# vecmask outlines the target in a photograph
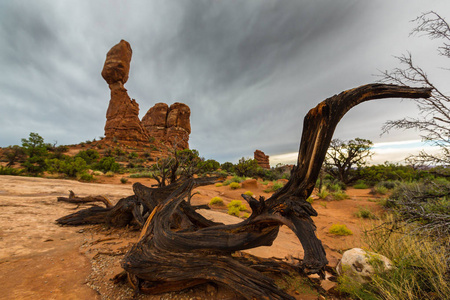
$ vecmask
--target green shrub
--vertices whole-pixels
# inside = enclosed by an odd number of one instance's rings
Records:
[[[83,159],[88,165],[90,165],[98,160],[100,156],[98,152],[99,151],[97,151],[93,149],[89,149],[87,150],[82,150],[78,152],[75,156],[75,157],[79,157]]]
[[[216,183],[215,186],[217,187],[221,187],[224,185],[221,183]]]
[[[134,159],[138,157],[138,154],[136,152],[132,152],[130,153],[129,153],[127,157],[128,157],[129,160]]]
[[[375,185],[377,186],[373,187],[373,194],[386,195],[388,193],[388,189],[384,186],[380,185]]]
[[[98,163],[94,165],[94,167],[95,169],[103,171],[105,173],[109,171],[116,172],[118,171],[120,167],[118,163],[116,163],[115,159],[112,157],[103,157]]]
[[[309,203],[312,204],[314,201],[315,200],[311,197],[309,197],[305,200]]]
[[[210,200],[209,204],[212,205],[223,205],[223,201],[222,198],[221,198],[217,196],[215,197],[214,197]]]
[[[244,211],[247,210],[246,206],[242,204],[242,201],[238,200],[232,200],[227,206],[228,208],[233,207],[237,207],[240,211]]]
[[[346,193],[341,191],[339,191],[331,193],[332,196],[334,200],[344,200],[349,198],[349,197]]]
[[[353,234],[351,230],[347,228],[348,227],[344,224],[334,224],[330,227],[329,232],[332,234],[342,236],[351,235]]]
[[[353,184],[353,188],[358,189],[365,189],[369,188],[369,186],[363,182],[360,182],[356,183],[354,186]]]
[[[240,212],[239,208],[235,207],[228,207],[228,213],[229,215],[233,215],[237,217],[241,216],[240,215]]]
[[[81,181],[87,182],[91,182],[95,180],[94,176],[86,172],[82,172],[82,173],[78,175],[78,179]]]
[[[321,191],[318,192],[317,195],[320,199],[325,199],[330,195],[329,191],[325,188],[322,188]]]
[[[234,171],[238,176],[247,177],[252,177],[256,175],[257,175],[259,166],[255,159],[249,159],[241,158],[238,163],[234,166]]]
[[[239,189],[241,187],[239,183],[235,182],[233,182],[229,184],[230,188],[234,190],[235,189]]]
[[[267,193],[274,192],[275,192],[283,187],[284,185],[283,183],[276,181],[275,181],[271,187],[263,191]]]
[[[47,167],[49,172],[54,173],[58,173],[67,175],[69,177],[76,177],[80,173],[84,172],[88,168],[85,160],[80,157],[70,157],[66,156],[61,159],[50,159],[46,160]]]
[[[123,176],[120,180],[120,181],[122,184],[126,184],[128,181],[128,179],[124,177]]]
[[[245,193],[244,191],[244,194],[252,197],[254,194],[254,193],[250,191],[246,191]]]
[[[155,173],[149,171],[147,172],[143,172],[131,174],[128,176],[131,178],[153,178],[153,174]]]
[[[358,211],[355,214],[356,217],[366,219],[377,219],[377,217],[373,214],[369,208],[365,207],[359,207]]]
[[[0,175],[10,175],[17,176],[21,174],[22,172],[22,170],[21,169],[17,169],[9,167],[6,167],[0,166]]]

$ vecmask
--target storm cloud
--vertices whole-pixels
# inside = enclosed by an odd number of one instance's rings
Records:
[[[190,147],[200,150],[200,155],[222,161],[235,161],[242,156],[251,157],[256,148],[270,155],[295,152],[298,148],[304,114],[319,102],[341,91],[378,80],[379,70],[391,69],[399,65],[393,56],[410,51],[420,61],[430,66],[432,74],[442,64],[435,52],[436,44],[425,38],[408,36],[414,25],[409,22],[423,12],[434,10],[445,16],[450,14],[449,1],[280,1],[266,0],[218,1],[194,0],[172,1],[37,1],[3,1],[0,5],[0,66],[0,147],[18,143],[31,132],[37,132],[49,142],[56,141],[60,144],[72,144],[102,136],[110,90],[100,74],[107,51],[123,38],[130,42],[133,52],[129,81],[125,85],[130,96],[140,104],[141,118],[150,107],[159,102],[182,102],[191,106],[191,126]],[[380,138],[381,126],[386,120],[417,115],[414,101],[385,100],[361,105],[347,115],[337,129],[335,136],[344,139],[359,137],[378,141],[418,140],[416,132],[397,132]],[[436,80],[443,80],[437,72]]]

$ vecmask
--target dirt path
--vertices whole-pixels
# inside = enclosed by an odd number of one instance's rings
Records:
[[[133,195],[131,183],[137,181],[150,185],[150,180],[130,179],[127,184],[120,184],[120,177],[104,179],[102,184],[53,179],[7,176],[0,176],[0,283],[0,299],[129,299],[134,293],[127,285],[114,285],[108,280],[121,271],[119,260],[136,239],[139,233],[134,231],[108,229],[101,226],[71,227],[62,227],[55,224],[55,219],[73,212],[76,205],[56,201],[57,196],[68,196],[68,190],[73,190],[78,196],[97,195],[104,195],[114,203],[123,197]],[[350,200],[328,202],[316,200],[313,205],[320,215],[314,219],[317,226],[317,234],[324,244],[330,265],[335,265],[341,257],[342,250],[360,246],[361,225],[369,223],[353,216],[359,206],[368,207],[375,212],[381,211],[377,204],[368,200],[370,196],[367,190],[349,190]],[[261,247],[246,251],[254,255],[265,257],[303,256],[302,248],[296,237],[288,228],[282,227],[279,235],[272,247]],[[221,196],[226,204],[234,199],[241,199],[240,194],[248,190],[253,192],[256,196],[262,195],[267,197],[271,195],[263,191],[268,187],[259,183],[255,186],[233,190],[228,187],[209,186],[198,188],[199,193],[193,197],[193,204],[206,204],[212,197]],[[185,291],[181,293],[156,296],[141,296],[136,299],[233,299],[237,296],[230,290],[206,285],[195,290]],[[214,209],[201,211],[206,217],[225,223],[238,222],[242,219],[226,215],[226,207],[215,207]],[[335,223],[345,224],[355,233],[351,236],[339,237],[328,234],[329,226]],[[301,294],[293,294],[298,299],[317,299],[317,295],[304,290]]]

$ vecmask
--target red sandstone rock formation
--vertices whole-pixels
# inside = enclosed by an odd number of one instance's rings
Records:
[[[116,139],[118,141],[125,141],[148,142],[148,135],[141,123],[139,117],[139,106],[134,99],[130,99],[123,85],[128,79],[132,51],[129,43],[122,39],[117,45],[113,46],[107,54],[105,63],[102,72],[102,76],[109,85],[111,92],[111,97],[106,116],[107,120],[105,126],[105,138],[108,140]]]
[[[168,107],[168,105],[164,103],[157,103],[154,107],[150,108],[142,120],[143,125],[149,134],[157,139],[167,143],[170,146],[176,145],[178,149],[185,149],[189,147],[188,142],[191,130],[190,125],[190,109],[186,104],[180,103],[175,103]]]
[[[266,169],[270,169],[269,158],[269,156],[264,154],[265,153],[259,150],[256,150],[254,153],[254,158],[257,162],[259,166]]]

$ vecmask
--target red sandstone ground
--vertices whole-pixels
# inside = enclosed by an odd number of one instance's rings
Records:
[[[135,179],[129,178],[126,184],[120,184],[120,178],[127,175],[120,175],[113,177],[100,177],[96,183],[83,183],[68,180],[4,176],[0,176],[0,283],[0,299],[130,299],[134,292],[125,284],[114,285],[109,279],[121,271],[119,264],[120,259],[132,243],[136,241],[139,232],[129,230],[109,229],[102,226],[62,227],[55,224],[55,219],[73,212],[77,207],[72,204],[56,202],[57,196],[68,196],[68,190],[73,190],[78,196],[103,195],[115,202],[121,198],[132,194],[131,184],[137,181],[149,185],[155,182],[149,179]],[[368,226],[370,221],[359,219],[354,214],[361,207],[367,207],[377,214],[382,213],[378,204],[369,200],[375,198],[366,190],[348,189],[350,199],[339,201],[326,201],[316,200],[313,205],[320,215],[314,219],[317,226],[317,235],[322,240],[331,266],[335,266],[343,250],[363,246],[360,238],[363,226]],[[263,257],[278,257],[283,258],[287,255],[302,256],[302,249],[295,235],[288,229],[283,227],[273,246],[250,249],[249,253]],[[258,181],[257,186],[232,190],[227,186],[217,187],[213,185],[198,188],[199,193],[193,197],[193,204],[206,204],[212,197],[219,196],[227,203],[234,199],[240,199],[240,194],[248,190],[253,192],[256,196],[262,195],[267,197],[271,195],[264,192],[267,186]],[[227,289],[210,285],[205,285],[198,288],[176,293],[155,296],[141,295],[136,299],[236,299],[236,295]],[[238,218],[227,215],[225,206],[218,206],[209,211],[204,211],[205,216],[224,222],[239,222]],[[308,287],[300,284],[289,292],[298,299],[318,299],[318,295]],[[354,235],[343,237],[335,236],[328,233],[329,227],[335,223],[345,224],[353,231]]]

